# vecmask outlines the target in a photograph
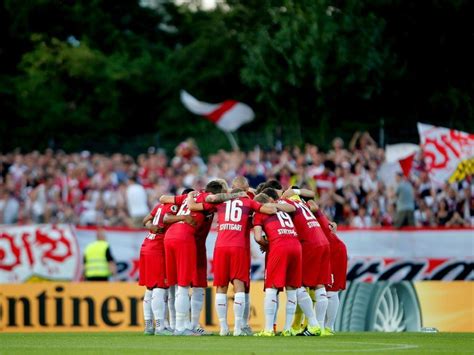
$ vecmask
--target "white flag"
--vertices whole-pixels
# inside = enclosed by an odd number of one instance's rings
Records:
[[[228,132],[233,132],[239,128],[240,126],[253,120],[255,115],[252,109],[247,104],[232,100],[227,100],[221,103],[213,104],[200,101],[182,89],[180,96],[182,103],[188,110],[195,114],[200,115],[205,117],[218,126],[222,130]]]

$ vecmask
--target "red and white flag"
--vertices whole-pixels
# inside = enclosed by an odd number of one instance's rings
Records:
[[[440,184],[447,182],[451,182],[460,181],[469,176],[473,176],[474,172],[474,134],[459,131],[442,127],[438,127],[426,124],[418,123],[418,129],[420,137],[420,145],[423,150],[425,163],[431,178],[435,183]]]
[[[213,104],[199,101],[184,90],[180,92],[181,101],[186,108],[193,113],[199,115],[206,117],[209,120],[214,123],[222,130],[228,132],[233,132],[239,128],[240,126],[253,120],[255,116],[254,111],[246,104],[233,100],[227,100],[221,103]]]
[[[414,158],[416,154],[421,148],[417,145],[409,143],[399,143],[401,144],[387,145],[386,148],[385,154],[387,163],[399,163],[404,175],[408,177],[412,167]]]

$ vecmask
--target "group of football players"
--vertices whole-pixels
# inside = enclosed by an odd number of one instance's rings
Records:
[[[250,188],[245,176],[238,176],[233,181],[230,190],[225,180],[217,179],[209,182],[204,191],[184,190],[182,194],[177,196],[164,195],[143,222],[149,232],[141,247],[139,284],[146,287],[143,304],[146,335],[210,335],[199,324],[207,282],[207,262],[206,239],[212,225],[214,214],[217,214],[217,236],[214,249],[212,270],[214,275],[213,284],[216,288],[215,307],[219,320],[221,336],[231,335],[227,320],[227,295],[229,283],[233,285],[234,336],[252,335],[261,336],[274,336],[276,332],[275,325],[279,302],[279,293],[284,290],[287,296],[285,326],[280,334],[284,336],[321,336],[334,334],[334,325],[339,304],[339,291],[345,289],[347,264],[347,251],[345,245],[336,235],[336,225],[328,220],[315,201],[313,191],[294,186],[284,191],[278,181],[271,180],[261,184],[255,189]],[[255,240],[265,254],[265,296],[264,300],[265,328],[254,335],[248,323],[250,304],[249,292],[251,260],[250,241],[252,229]]]

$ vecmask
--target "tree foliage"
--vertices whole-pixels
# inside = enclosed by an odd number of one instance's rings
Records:
[[[89,149],[106,151],[123,150],[136,154],[150,145],[160,145],[170,149],[179,141],[194,135],[206,153],[227,146],[225,136],[209,122],[187,112],[179,102],[179,90],[185,89],[204,101],[218,102],[231,98],[248,102],[256,112],[256,121],[241,128],[237,137],[245,148],[258,142],[267,145],[276,137],[286,143],[302,143],[309,140],[325,147],[336,133],[347,138],[357,129],[368,129],[375,133],[384,119],[388,142],[416,140],[416,120],[474,132],[472,54],[465,49],[471,35],[469,14],[474,12],[472,2],[460,0],[450,2],[385,0],[376,2],[357,0],[227,0],[212,10],[205,11],[196,6],[196,1],[177,6],[174,1],[163,1],[153,8],[141,6],[138,1],[35,0],[26,2],[7,0],[0,5],[0,59],[4,64],[0,69],[0,108],[2,113],[0,149],[4,151],[19,147],[28,150],[52,146],[66,150]]]

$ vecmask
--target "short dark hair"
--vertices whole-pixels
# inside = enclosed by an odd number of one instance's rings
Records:
[[[270,188],[278,190],[282,190],[282,185],[276,180],[273,179],[268,181],[265,184],[265,188]]]
[[[187,188],[183,190],[182,194],[184,195],[189,193],[190,192],[194,191],[195,190],[191,188]]]
[[[258,194],[262,192],[265,187],[266,182],[261,182],[263,183],[258,184],[257,189],[256,187],[255,193]]]
[[[220,182],[213,180],[215,181],[211,181],[206,185],[205,190],[207,192],[214,193],[212,194],[221,193],[223,189],[223,188],[222,184]]]
[[[274,200],[278,200],[279,198],[277,191],[273,188],[267,187],[261,192],[264,194],[268,196]]]

